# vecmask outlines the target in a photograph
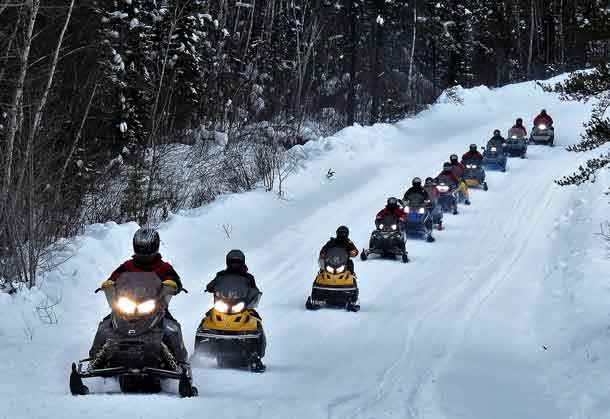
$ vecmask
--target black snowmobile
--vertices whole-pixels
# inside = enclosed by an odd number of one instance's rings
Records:
[[[361,253],[361,260],[365,262],[372,253],[384,257],[390,257],[397,258],[399,255],[404,263],[409,262],[408,253],[406,249],[406,236],[401,221],[395,216],[390,214],[385,216],[384,218],[375,222],[376,228],[371,234],[369,245],[369,249],[364,249]]]
[[[454,215],[458,213],[457,207],[458,199],[458,185],[455,184],[449,176],[441,175],[436,180],[437,184],[437,188],[440,194],[438,201],[442,208],[444,212],[452,212]]]
[[[114,286],[104,289],[107,300],[112,310],[111,315],[101,323],[90,351],[90,357],[73,364],[70,379],[70,390],[73,395],[88,395],[89,389],[83,383],[83,378],[102,377],[118,377],[120,387],[123,392],[142,392],[153,393],[161,391],[160,380],[164,378],[179,380],[179,392],[182,397],[193,397],[198,395],[197,388],[192,385],[192,377],[190,365],[186,362],[187,356],[178,322],[166,315],[169,302],[174,295],[164,287],[157,274],[152,272],[126,272],[119,277]]]

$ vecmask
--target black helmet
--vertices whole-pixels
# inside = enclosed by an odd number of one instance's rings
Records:
[[[343,226],[338,227],[336,233],[337,238],[342,239],[347,239],[349,236],[349,230],[347,226],[341,225]]]
[[[448,171],[449,171],[453,170],[453,166],[452,166],[451,162],[445,162],[443,166],[443,170]]]
[[[542,109],[541,112],[542,115],[546,115],[547,113],[546,109]]]
[[[472,152],[476,152],[477,150],[477,146],[476,144],[472,144],[469,146],[469,150]]]
[[[422,181],[421,178],[417,177],[415,177],[412,181],[412,186],[420,186],[422,185]]]
[[[226,261],[227,267],[235,266],[236,265],[240,266],[245,264],[245,255],[241,250],[235,249],[230,251],[229,251],[226,256]]]
[[[518,126],[522,125],[523,121],[523,119],[522,118],[518,118],[516,121],[516,123]]]
[[[458,156],[456,154],[452,154],[450,157],[450,162],[453,163],[457,163],[459,160]]]
[[[394,197],[389,197],[387,201],[387,207],[390,208],[394,208],[398,207],[398,199]]]
[[[434,179],[431,177],[427,177],[425,180],[425,185],[428,186],[433,185],[434,183]]]
[[[137,230],[133,237],[133,249],[136,256],[151,256],[157,254],[159,250],[160,244],[160,237],[158,233],[154,228],[141,228]]]
[[[495,129],[493,133],[495,137],[496,136],[500,136],[501,134],[500,130],[499,129]]]

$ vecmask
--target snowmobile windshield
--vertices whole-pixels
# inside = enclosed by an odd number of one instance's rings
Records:
[[[221,276],[214,288],[214,296],[215,300],[219,299],[231,304],[235,304],[244,301],[249,302],[254,296],[254,294],[258,294],[257,290],[251,288],[248,279],[240,275],[234,274],[229,274]]]
[[[326,252],[325,263],[328,271],[329,268],[333,269],[333,272],[337,272],[342,266],[345,269],[349,259],[348,251],[342,247],[333,247]]]
[[[520,139],[525,138],[525,136],[523,130],[516,128],[511,128],[508,133],[508,139]]]
[[[423,195],[419,193],[413,193],[409,195],[408,194],[406,202],[407,206],[412,207],[421,207],[425,205],[425,200]]]
[[[391,214],[386,214],[381,220],[377,220],[376,223],[378,230],[386,232],[391,232],[399,230],[399,225],[400,221],[396,216]]]
[[[463,165],[467,168],[465,169],[477,169],[481,163],[481,160],[479,159],[466,159],[463,161]]]
[[[502,140],[492,139],[487,143],[487,148],[485,149],[491,152],[496,152],[502,149]],[[495,151],[494,149],[495,147]]]
[[[125,272],[118,277],[115,288],[112,300],[112,310],[123,317],[141,317],[158,311],[161,307],[165,308],[165,303],[161,297],[163,288],[161,280],[157,274],[153,272]]]

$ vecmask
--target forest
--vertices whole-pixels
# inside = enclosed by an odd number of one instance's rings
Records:
[[[608,1],[595,0],[239,0],[44,0],[0,0],[0,280],[16,279],[28,288],[36,285],[37,274],[61,262],[61,239],[75,236],[88,224],[108,221],[156,224],[176,210],[198,207],[225,193],[246,191],[261,185],[269,191],[278,189],[297,164],[288,150],[313,138],[329,135],[349,125],[393,122],[415,114],[457,86],[470,87],[483,84],[493,88],[524,80],[544,79],[559,73],[605,65],[608,59],[610,42]]]

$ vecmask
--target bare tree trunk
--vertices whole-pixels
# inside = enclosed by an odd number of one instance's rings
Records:
[[[19,57],[20,65],[20,69],[15,86],[15,90],[10,108],[10,116],[6,141],[5,159],[0,198],[0,219],[2,219],[8,196],[8,191],[12,180],[13,160],[13,152],[16,135],[19,128],[17,115],[19,111],[19,107],[22,102],[25,84],[25,79],[27,74],[30,50],[33,38],[33,32],[40,4],[40,0],[33,0],[28,9],[29,17],[25,34],[24,43]],[[0,223],[0,230],[2,229]]]
[[[414,1],[414,8],[413,13],[414,17],[413,24],[413,28],[412,43],[411,47],[409,67],[408,74],[408,83],[407,87],[410,95],[412,96],[412,81],[413,69],[415,49],[416,45],[417,29],[417,1]]]
[[[34,144],[34,140],[39,130],[47,101],[52,86],[60,52],[63,44],[63,40],[71,18],[75,0],[71,0],[62,30],[60,33],[51,64],[45,88],[36,108],[33,123],[28,135],[25,153],[25,160],[29,162],[32,158],[31,156]],[[21,170],[21,172],[17,182],[17,190],[20,190],[25,178],[27,172],[28,166],[24,165]],[[33,176],[33,173],[29,173],[28,176]]]
[[[535,19],[535,13],[534,0],[530,0],[530,35],[528,53],[527,68],[526,73],[528,78],[532,77],[531,76],[531,71],[533,55],[533,48],[536,24]]]
[[[348,126],[352,126],[355,122],[356,102],[356,92],[355,94],[356,86],[357,64],[358,39],[357,37],[357,15],[356,8],[354,4],[354,0],[349,0],[349,11],[351,35],[350,54],[351,58],[350,69],[350,74],[348,90],[347,117],[347,122]]]
[[[17,35],[17,33],[21,23],[21,19],[23,14],[20,9],[17,16],[17,20],[15,23],[14,28],[12,32],[6,47],[6,52],[2,60],[2,67],[0,71],[0,81],[4,80],[4,75],[6,71],[8,64],[9,57],[12,47]],[[7,0],[7,5],[9,1]]]
[[[375,0],[375,11],[376,9],[374,27],[374,59],[372,75],[372,106],[370,123],[374,124],[379,121],[380,111],[380,104],[381,94],[380,81],[382,76],[383,62],[383,50],[384,42],[383,38],[384,22],[383,23],[384,0]]]

